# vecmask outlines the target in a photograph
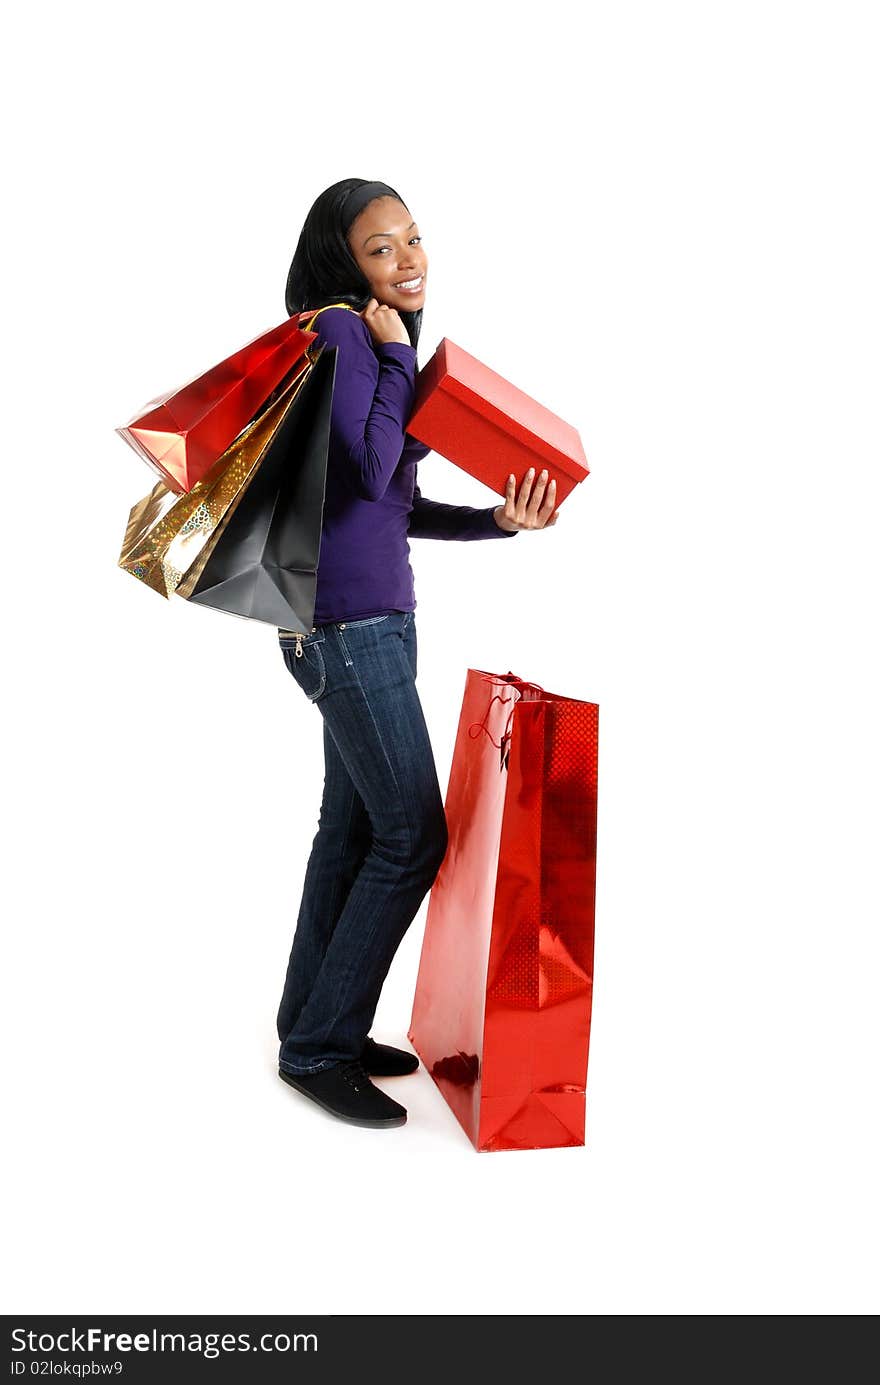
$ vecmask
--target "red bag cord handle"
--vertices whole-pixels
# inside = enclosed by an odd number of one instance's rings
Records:
[[[510,726],[517,702],[522,699],[523,694],[516,688],[512,689],[518,694],[507,720],[501,742],[496,744],[486,724],[486,719],[493,704],[496,700],[503,703],[510,702],[510,698],[495,694],[490,700],[482,721],[470,724],[468,728],[468,734],[473,739],[483,731],[487,734],[495,747],[502,751],[505,742],[510,739]],[[546,692],[544,688],[536,683],[526,680],[516,679],[521,687],[529,686],[537,689],[542,693]],[[516,677],[510,674],[506,677]]]
[[[496,694],[491,699],[481,722],[471,723],[468,728],[468,734],[473,740],[482,731],[486,733],[494,746],[500,750],[502,743],[495,742],[486,724],[486,719],[495,700],[505,704],[512,699]],[[502,741],[508,738],[507,726],[509,727],[515,706],[509,715]]]

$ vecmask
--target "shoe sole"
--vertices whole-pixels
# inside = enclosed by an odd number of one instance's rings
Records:
[[[390,1128],[399,1127],[405,1124],[407,1120],[406,1112],[399,1116],[391,1116],[384,1118],[368,1119],[344,1115],[299,1084],[291,1074],[279,1068],[279,1075],[284,1082],[306,1097],[330,1115],[346,1123],[365,1128]]]

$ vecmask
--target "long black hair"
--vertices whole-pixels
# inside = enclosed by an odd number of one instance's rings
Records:
[[[288,315],[344,301],[360,313],[373,295],[368,281],[354,258],[348,245],[347,234],[354,219],[368,202],[379,196],[393,196],[406,206],[399,194],[386,184],[355,178],[340,180],[321,193],[311,207],[303,225],[287,278],[285,301]],[[401,311],[400,315],[413,346],[417,346],[421,328],[422,308],[415,311]],[[375,188],[374,196],[357,192],[364,188]]]

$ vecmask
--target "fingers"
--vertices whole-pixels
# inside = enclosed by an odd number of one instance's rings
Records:
[[[548,482],[548,472],[545,467],[535,480],[535,469],[530,467],[523,481],[520,491],[520,503],[525,503],[525,514],[536,519],[540,512],[546,515],[552,512],[555,504],[556,483],[554,479]]]
[[[371,297],[368,302],[363,314],[364,318],[371,318],[376,316],[397,312],[388,305],[380,303],[375,297]]]
[[[365,316],[371,316],[378,313],[393,314],[397,316],[397,310],[386,304],[380,304],[376,297],[371,297],[363,311]]]
[[[539,514],[545,514],[549,517],[554,511],[556,496],[556,482],[554,477],[547,484],[542,503],[539,510]]]
[[[525,474],[517,497],[515,478],[512,474],[508,476],[505,499],[507,516],[524,527],[544,527],[555,522],[556,478],[548,479],[548,469],[543,469],[535,482],[535,468],[531,466]]]
[[[536,510],[545,490],[547,474],[546,470],[542,471],[535,483],[535,467],[530,467],[526,473],[520,488],[519,500],[527,506],[531,505]]]
[[[535,481],[533,493],[529,503],[537,511],[540,507],[555,490],[555,480],[548,483],[548,472],[545,467],[540,473]]]

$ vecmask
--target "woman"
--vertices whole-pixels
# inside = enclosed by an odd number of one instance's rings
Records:
[[[287,669],[323,717],[325,780],[317,833],[313,841],[278,1020],[280,1077],[336,1117],[363,1126],[386,1127],[404,1124],[407,1110],[372,1083],[371,1076],[405,1075],[419,1067],[414,1054],[373,1042],[368,1033],[392,958],[439,870],[448,842],[444,808],[429,737],[416,686],[416,605],[407,536],[465,540],[511,537],[523,529],[541,529],[555,523],[555,483],[544,475],[509,481],[504,505],[486,509],[440,504],[420,496],[416,463],[430,451],[404,434],[415,396],[416,353],[429,266],[417,225],[399,195],[385,183],[346,178],[321,193],[307,216],[290,269],[285,302],[289,313],[322,308],[313,328],[337,356],[314,624],[308,635],[278,630]]]

